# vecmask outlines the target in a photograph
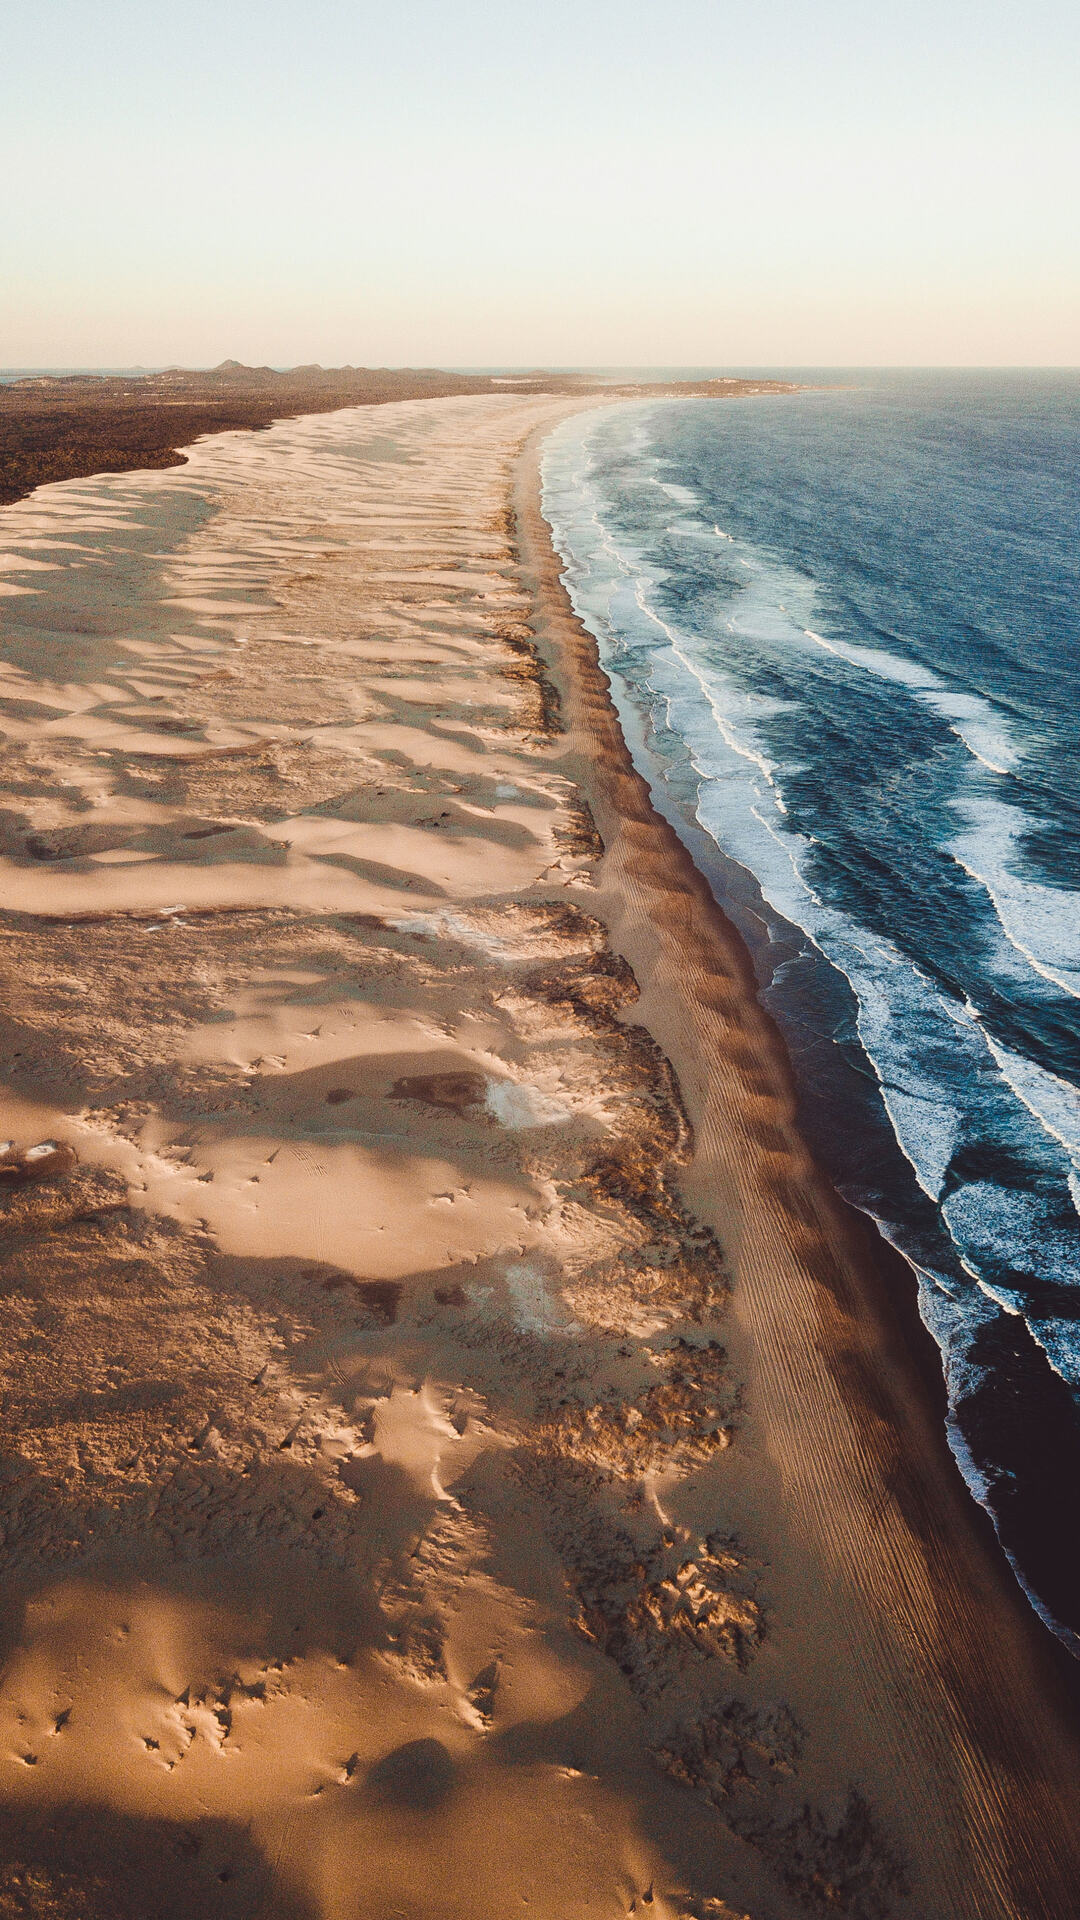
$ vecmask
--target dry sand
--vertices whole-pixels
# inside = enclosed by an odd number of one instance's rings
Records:
[[[590,643],[571,619],[537,503],[536,440],[577,401],[508,394],[355,409],[200,444],[186,468],[47,487],[0,518],[1,948],[5,977],[0,1176],[0,1299],[7,1412],[0,1489],[4,1591],[0,1737],[0,1915],[321,1920],[591,1920],[634,1913],[654,1919],[1074,1920],[1080,1883],[1080,1756],[1062,1668],[975,1518],[940,1438],[940,1416],[882,1286],[883,1256],[822,1182],[794,1128],[787,1065],[731,932],[628,768]]]

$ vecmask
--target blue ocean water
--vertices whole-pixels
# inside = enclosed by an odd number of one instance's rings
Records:
[[[568,419],[546,444],[543,493],[574,606],[597,637],[631,752],[754,954],[762,996],[782,1027],[794,1060],[807,1128],[845,1195],[873,1216],[918,1272],[921,1312],[941,1351],[955,1454],[1043,1614],[1063,1629],[1080,1630],[1080,490],[1080,373],[854,373],[843,386],[785,396],[630,403]]]

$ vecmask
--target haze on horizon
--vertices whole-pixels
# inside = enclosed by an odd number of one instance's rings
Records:
[[[1023,13],[1001,0],[909,0],[885,14],[848,0],[737,8],[727,0],[532,5],[414,0],[396,10],[335,0],[235,0],[225,9],[200,0],[7,0],[0,91],[0,366],[255,363],[503,365],[1071,365],[1080,360],[1080,267],[1076,215],[1078,64],[1076,19],[1064,0],[1035,0]]]

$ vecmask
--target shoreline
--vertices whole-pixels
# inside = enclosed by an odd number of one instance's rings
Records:
[[[815,1217],[803,1219],[798,1192],[773,1191],[798,1220],[790,1251],[809,1233],[817,1243],[800,1251],[827,1257],[813,1276],[799,1275],[798,1308],[810,1341],[821,1318],[832,1318],[839,1350],[822,1354],[869,1451],[891,1431],[893,1487],[849,1484],[853,1521],[879,1498],[895,1500],[910,1537],[934,1564],[931,1585],[963,1639],[937,1649],[942,1674],[924,1700],[929,1719],[937,1685],[972,1735],[985,1819],[982,1899],[1000,1898],[1009,1881],[1018,1914],[1067,1916],[1080,1875],[1080,1848],[1072,1867],[1059,1858],[1046,1882],[1037,1863],[1044,1847],[1052,1857],[1069,1828],[1064,1805],[1080,1810],[1080,1690],[1074,1662],[1023,1593],[986,1514],[970,1493],[947,1443],[939,1352],[918,1313],[916,1275],[866,1218],[838,1196],[797,1132],[795,1086],[782,1035],[758,1001],[751,957],[672,827],[654,809],[644,780],[632,766],[593,637],[572,610],[540,499],[541,434],[536,434],[518,472],[516,501],[526,565],[535,580],[541,642],[568,682],[568,710],[577,736],[577,779],[589,795],[607,848],[601,913],[616,949],[630,961],[642,991],[641,1012],[676,1073],[699,1144],[681,1184],[695,1212],[718,1231],[722,1245],[746,1236],[745,1216],[753,1174],[733,1169],[719,1106],[706,1064],[733,1035],[755,1071],[768,1061],[770,1127],[783,1133],[753,1155],[760,1167],[779,1146]],[[759,1274],[750,1313],[737,1275],[730,1311],[742,1321],[736,1362],[754,1376],[752,1348],[768,1339],[777,1365],[793,1331],[776,1327],[797,1300],[771,1301]],[[1015,1831],[1016,1811],[998,1797],[992,1768],[1037,1780],[1055,1749],[1064,1801],[1058,1814],[1050,1800],[1026,1837]],[[787,1352],[786,1383],[770,1368],[758,1369],[759,1418],[766,1429],[777,1405],[809,1371]],[[962,1904],[979,1890],[956,1880],[957,1912],[991,1910]],[[582,733],[602,743],[595,761],[582,750]],[[679,1007],[679,978],[694,984],[687,1008]],[[942,1814],[941,1800],[931,1791],[927,1815]],[[1060,1715],[1055,1694],[1067,1697],[1070,1711]],[[990,1680],[988,1646],[999,1654]],[[1003,1722],[1020,1736],[1002,1741]],[[906,1458],[898,1434],[914,1442]]]
[[[1069,1239],[1076,1240],[1059,1143],[1015,1092],[1014,1068],[1001,1059],[983,1082],[982,1039],[954,1030],[947,1009],[979,1007],[1000,1017],[1001,1038],[1023,1051],[1021,1001],[996,1015],[991,983],[961,938],[952,953],[956,999],[928,982],[950,979],[949,914],[957,918],[956,886],[993,872],[994,899],[1000,876],[1001,848],[969,852],[921,930],[909,872],[898,893],[886,883],[873,910],[874,829],[861,824],[856,789],[873,811],[876,797],[898,875],[905,859],[886,825],[897,767],[879,795],[871,743],[861,767],[847,669],[819,684],[823,713],[833,718],[850,703],[842,726],[849,730],[854,758],[830,799],[829,780],[815,743],[814,711],[801,705],[824,658],[810,629],[819,623],[805,606],[776,653],[777,640],[754,595],[748,654],[740,644],[735,660],[730,716],[736,735],[727,742],[726,722],[716,735],[697,705],[697,676],[714,669],[724,683],[726,651],[708,640],[710,602],[700,602],[701,582],[692,556],[689,575],[677,586],[705,621],[703,662],[663,625],[675,603],[662,586],[665,558],[679,570],[680,561],[652,544],[655,527],[636,556],[621,485],[637,472],[638,431],[652,448],[673,456],[660,462],[669,479],[711,476],[689,523],[677,517],[670,531],[680,552],[691,527],[741,526],[742,549],[718,549],[703,565],[726,594],[726,553],[738,576],[747,565],[773,564],[739,506],[744,482],[755,496],[757,454],[765,463],[760,478],[782,524],[788,495],[778,450],[788,448],[800,469],[797,494],[813,483],[814,466],[797,452],[805,434],[822,452],[826,491],[829,448],[856,430],[848,409],[819,408],[800,395],[784,407],[693,421],[691,407],[644,409],[602,422],[585,414],[547,442],[544,456],[544,495],[557,537],[565,545],[571,601],[600,637],[600,653],[633,764],[644,776],[657,810],[674,828],[750,951],[762,1003],[772,1011],[790,1052],[804,1137],[835,1188],[911,1261],[919,1281],[919,1309],[941,1352],[950,1403],[949,1444],[975,1500],[989,1513],[998,1541],[1038,1614],[1076,1657],[1080,1521],[1072,1491],[1080,1484],[1080,1414],[1068,1387]],[[883,461],[895,426],[898,472],[913,456],[897,395],[868,395],[867,431]],[[766,759],[800,817],[802,841],[787,842],[770,800],[762,807],[752,791],[759,784],[756,753]],[[786,721],[741,722],[749,716],[737,687],[785,684],[792,706]],[[994,781],[972,756],[963,731],[945,734],[951,781],[962,813],[966,782]],[[965,1113],[968,1162],[962,1152],[935,1201],[936,1159],[949,1119]],[[916,625],[918,597],[883,524],[877,532],[898,594]],[[925,1060],[925,1125],[913,1121],[902,1092],[923,1079],[916,1062],[931,1033],[937,1036]],[[589,477],[598,458],[615,460],[610,524]],[[900,966],[891,983],[889,928],[903,951],[924,955],[925,978]],[[1018,1312],[996,1310],[973,1282],[977,1270],[995,1299],[1015,1279]],[[830,536],[820,516],[805,526],[828,576]],[[740,482],[724,493],[723,460],[712,472],[707,463],[729,444]],[[616,540],[612,566],[625,583],[605,614],[609,594],[606,539]],[[1031,1059],[1055,1071],[1055,1042],[1043,1032]],[[648,636],[659,645],[654,671],[643,666],[636,643]],[[1019,1157],[1009,1176],[994,1152],[1009,1138]],[[1026,1235],[1007,1226],[1010,1180],[1016,1219],[1030,1219]],[[1000,937],[1000,900],[983,933],[990,946]],[[834,834],[851,833],[849,856],[838,856]],[[819,863],[825,905],[806,872]],[[794,605],[792,580],[770,597]],[[965,1185],[977,1160],[986,1188]],[[813,642],[805,685],[799,648]],[[915,710],[900,706],[895,722],[902,732]],[[949,403],[939,394],[927,417],[940,418]],[[642,593],[643,627],[626,591]],[[802,712],[805,754],[799,750],[794,713]],[[1050,1301],[1061,1302],[1064,1317],[1055,1332]],[[879,611],[890,596],[879,566]],[[919,839],[932,831],[919,812]],[[735,784],[730,802],[722,800],[729,777]],[[678,450],[685,445],[690,463],[685,473]],[[675,701],[669,714],[657,686]]]
[[[799,1137],[786,1053],[756,998],[748,955],[630,765],[589,637],[570,615],[536,486],[538,444],[579,398],[466,397],[322,415],[200,443],[185,468],[44,490],[5,517],[4,804],[0,809],[0,961],[6,978],[0,1203],[0,1350],[11,1436],[0,1474],[0,1898],[36,1874],[43,1912],[115,1920],[257,1911],[271,1920],[500,1920],[526,1902],[541,1920],[641,1911],[670,1920],[1073,1920],[1078,1748],[1041,1627],[978,1534],[873,1238],[830,1189]],[[27,1148],[55,1140],[40,1180]]]

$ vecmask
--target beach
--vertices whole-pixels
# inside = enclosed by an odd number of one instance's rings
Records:
[[[1031,1612],[950,1457],[905,1267],[836,1196],[798,1133],[790,1068],[740,942],[630,764],[591,638],[572,615],[539,501],[539,447],[581,395],[465,394],[341,410],[199,442],[183,467],[47,486],[0,516],[0,936],[5,977],[2,1188],[4,1665],[0,1697],[0,1915],[254,1915],[294,1920],[502,1920],[521,1909],[555,1920],[635,1913],[662,1919],[1071,1920],[1080,1883],[1080,1752],[1074,1667]]]

